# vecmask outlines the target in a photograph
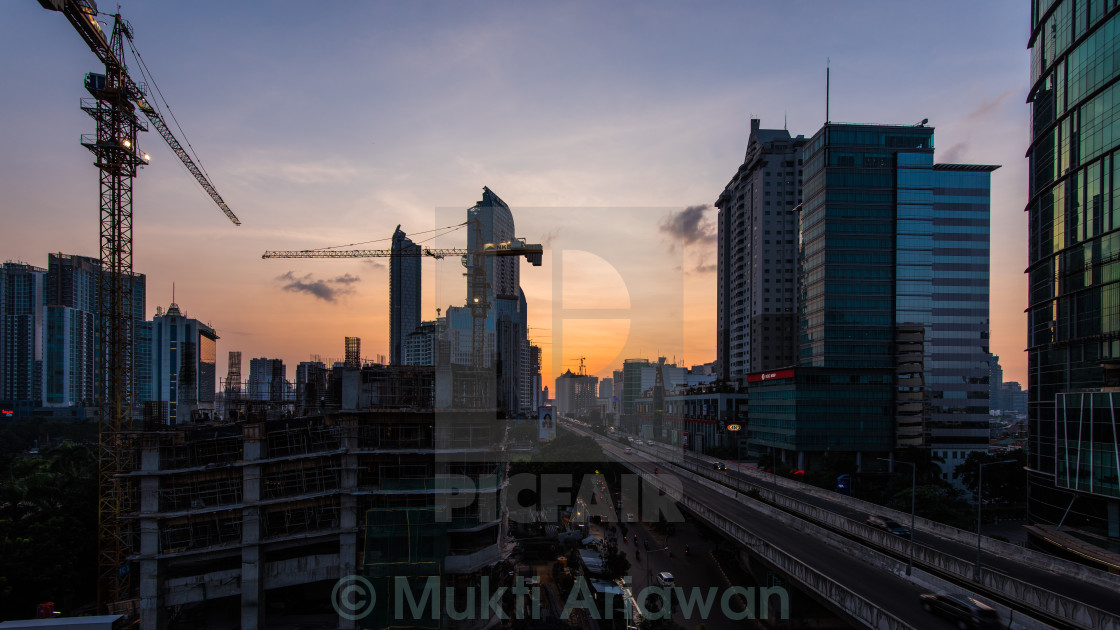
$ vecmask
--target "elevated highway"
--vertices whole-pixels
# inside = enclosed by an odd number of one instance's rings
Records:
[[[918,605],[918,594],[931,590],[930,583],[947,585],[948,590],[969,592],[995,603],[1022,628],[1047,627],[1097,629],[1120,628],[1120,577],[1004,543],[985,538],[986,554],[979,581],[974,580],[975,535],[924,519],[915,526],[915,578],[904,575],[909,541],[863,524],[869,512],[892,514],[891,510],[753,470],[714,471],[711,458],[683,456],[680,450],[657,446],[636,446],[630,455],[619,442],[596,435],[583,426],[565,422],[568,429],[596,438],[607,454],[670,494],[679,504],[741,544],[856,623],[872,628],[924,628],[936,623]]]

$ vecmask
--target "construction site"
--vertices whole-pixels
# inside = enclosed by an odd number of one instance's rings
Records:
[[[297,416],[263,407],[243,409],[239,421],[137,432],[134,439],[136,468],[127,474],[138,496],[136,513],[124,515],[136,540],[132,564],[140,573],[137,607],[140,628],[195,627],[226,628],[281,627],[285,620],[322,621],[322,627],[352,627],[331,608],[331,587],[342,577],[357,575],[385,585],[392,576],[435,577],[450,586],[500,562],[506,556],[504,526],[494,509],[505,486],[504,421],[490,411],[435,407],[436,399],[487,381],[493,376],[460,369],[371,366],[342,368],[344,389],[356,385],[366,393],[343,395],[366,401],[357,408],[335,408]],[[464,478],[476,480],[476,500],[469,506],[445,509],[437,479]],[[465,621],[449,627],[470,628],[475,623]]]
[[[298,392],[279,375],[243,382],[240,352],[231,352],[227,379],[217,388],[219,407],[203,409],[198,400],[184,400],[183,422],[165,421],[156,404],[140,420],[133,412],[142,407],[136,397],[132,278],[133,180],[151,158],[137,146],[137,136],[151,125],[233,225],[241,224],[207,177],[188,141],[177,138],[162,114],[170,110],[134,45],[132,26],[119,15],[100,12],[93,0],[39,0],[43,8],[61,13],[105,69],[86,75],[81,108],[95,120],[96,133],[81,136],[99,171],[101,285],[97,289],[100,351],[98,443],[98,609],[118,628],[312,628],[403,627],[391,618],[388,594],[362,616],[346,615],[334,605],[338,581],[357,576],[387,593],[390,579],[436,579],[446,587],[473,582],[508,556],[501,493],[505,490],[507,417],[529,413],[529,355],[524,295],[518,283],[519,258],[540,267],[543,248],[514,237],[511,209],[487,187],[461,227],[470,226],[467,249],[429,250],[409,242],[398,227],[393,250],[313,250],[268,253],[265,257],[392,258],[392,361],[363,361],[356,338],[346,338],[346,360],[332,365],[308,361]],[[465,306],[449,308],[438,335],[423,336],[419,319],[419,260],[461,255],[467,283]],[[403,360],[402,340],[414,332],[427,340],[427,359],[409,365]],[[471,628],[486,626],[488,618],[454,621],[438,618],[410,621],[408,627]],[[448,479],[468,480],[475,500],[450,507]],[[125,58],[130,56],[139,74],[130,75]]]

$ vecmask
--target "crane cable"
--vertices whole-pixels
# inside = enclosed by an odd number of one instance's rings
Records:
[[[197,153],[190,142],[188,137],[175,116],[169,104],[166,100],[155,79],[136,47],[132,37],[127,37],[129,48],[137,62],[138,67],[144,80],[151,85],[159,99],[166,108],[168,114],[178,130],[196,165],[206,178],[210,181],[210,177]],[[162,112],[158,102],[154,98],[151,105],[162,118]],[[117,19],[121,19],[118,14]]]
[[[449,230],[441,234],[437,234],[421,241],[414,241],[414,243],[423,243],[449,234],[467,225],[468,221],[463,223],[437,228],[430,230],[414,233],[414,235],[420,235],[445,230]],[[351,247],[392,240],[392,236],[387,238],[377,239],[368,241],[345,244],[305,250],[306,251],[323,251]]]

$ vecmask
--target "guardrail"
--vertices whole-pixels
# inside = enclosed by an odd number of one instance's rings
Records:
[[[769,563],[789,576],[822,596],[857,621],[877,630],[899,630],[913,627],[890,613],[881,609],[878,605],[818,571],[808,564],[751,532],[732,519],[688,496],[681,489],[672,487],[656,475],[651,475],[640,470],[635,470],[641,478],[655,486],[686,508],[722,531]],[[758,505],[750,505],[750,507],[771,517],[780,519],[780,512]],[[736,493],[723,487],[723,493],[732,496]]]
[[[1018,545],[985,536],[982,543],[985,550],[1036,568],[1075,579],[1107,586],[1120,593],[1120,575],[1113,574],[1057,557],[1032,551]],[[743,474],[758,480],[767,486],[774,485],[789,490],[803,493],[873,513],[882,514],[900,522],[909,523],[910,514],[856,498],[838,494],[809,484],[783,478],[757,469],[740,467],[733,464],[729,468],[733,468]],[[915,526],[917,530],[935,535],[953,541],[972,546],[976,543],[975,532],[967,531],[921,517],[916,517]],[[710,465],[721,460],[689,452],[688,458],[704,462]]]
[[[1018,602],[1036,611],[1086,630],[1096,630],[1108,628],[1120,628],[1120,617],[1095,607],[1001,573],[981,567],[980,584],[994,592]],[[871,527],[865,524],[783,494],[774,494],[772,500],[776,506],[905,556],[909,550],[908,540]],[[914,563],[937,569],[964,581],[973,582],[975,563],[916,543],[914,547]],[[714,483],[741,495],[753,490],[761,494],[769,492],[770,488],[724,476],[715,479],[709,470],[688,462],[677,462],[673,464],[684,470],[687,477]]]

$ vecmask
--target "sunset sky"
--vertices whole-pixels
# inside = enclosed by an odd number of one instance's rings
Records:
[[[382,249],[398,224],[411,235],[459,223],[487,185],[512,207],[519,236],[547,246],[543,267],[520,266],[533,340],[545,348],[544,383],[585,357],[589,373],[606,376],[626,358],[667,356],[689,365],[715,360],[715,210],[711,205],[743,160],[751,118],[810,137],[825,121],[825,64],[830,64],[832,121],[913,124],[927,117],[936,131],[936,161],[1003,165],[992,176],[992,351],[1001,356],[1006,380],[1025,381],[1026,228],[1029,2],[745,2],[539,3],[503,2],[145,3],[121,0],[121,12],[134,28],[137,48],[210,177],[244,225],[232,226],[154,131],[139,140],[153,161],[135,182],[134,268],[148,277],[148,317],[175,298],[182,310],[218,329],[219,374],[231,349],[249,357],[282,357],[294,381],[296,364],[313,356],[341,358],[344,336],[360,336],[365,358],[388,354],[388,272],[384,260],[261,260],[264,250],[317,248],[354,243]],[[98,255],[97,173],[79,135],[93,132],[93,121],[79,109],[84,73],[102,69],[65,18],[30,0],[6,3],[8,28],[3,39],[5,140],[0,156],[0,259],[46,266],[48,252]],[[424,319],[464,300],[466,283],[458,260],[424,261]],[[465,248],[461,229],[422,244]]]

